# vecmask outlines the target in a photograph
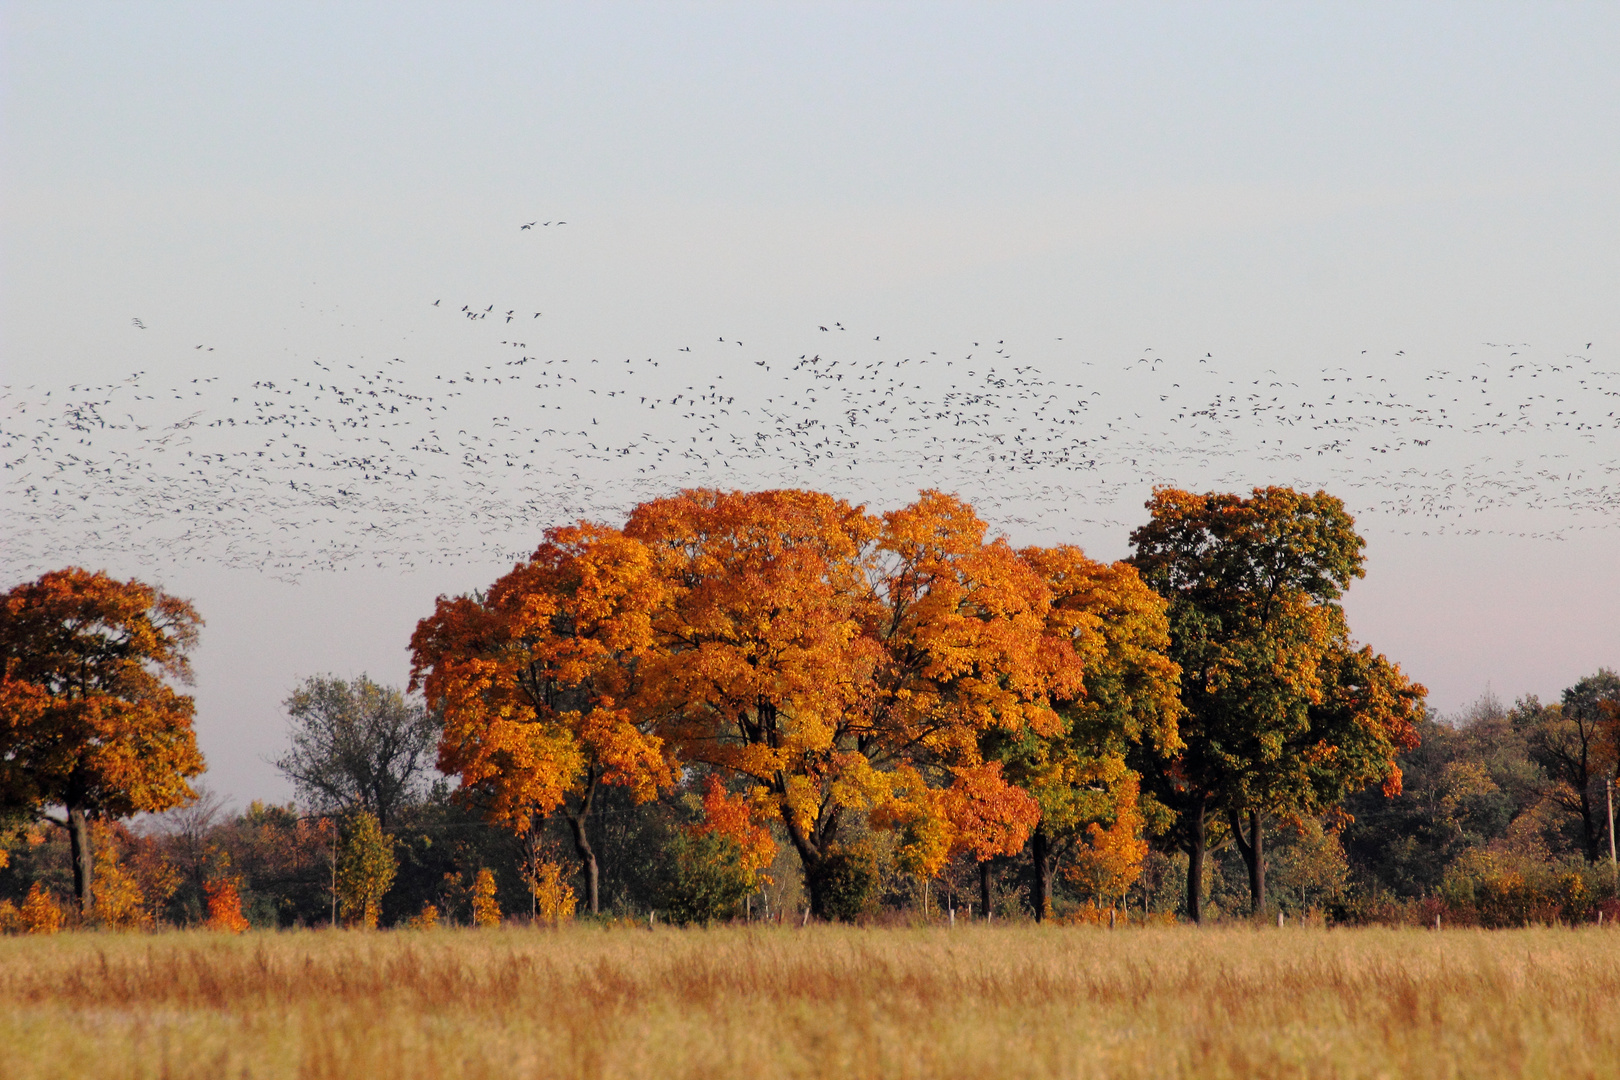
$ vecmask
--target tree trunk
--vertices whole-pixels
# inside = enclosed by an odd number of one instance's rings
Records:
[[[1189,837],[1186,849],[1189,857],[1186,893],[1188,916],[1196,923],[1202,923],[1202,883],[1207,842],[1205,815],[1207,810],[1201,801],[1189,815],[1188,826]]]
[[[74,886],[81,914],[88,919],[93,913],[94,904],[93,889],[93,850],[90,823],[83,807],[69,807],[67,815]]]
[[[797,823],[784,799],[782,805],[782,818],[791,843],[800,857],[805,886],[809,897],[809,910],[817,919],[828,920],[825,869],[827,851],[836,829],[836,817],[832,817],[820,827],[807,834]],[[779,790],[786,785],[779,780]]]
[[[598,862],[587,832],[588,818],[597,784],[594,778],[587,782],[584,795],[577,813],[564,804],[565,815],[569,823],[576,851],[585,880],[588,904],[591,914],[599,914],[600,907]]]
[[[980,891],[981,907],[984,916],[988,919],[991,913],[991,879],[990,860],[979,862]]]
[[[1249,845],[1251,850],[1250,875],[1252,914],[1257,917],[1264,914],[1266,910],[1265,858],[1263,831],[1263,816],[1257,811],[1251,811],[1249,815],[1250,838]]]
[[[597,859],[588,837],[586,827],[585,815],[569,813],[566,815],[570,826],[577,855],[580,861],[585,880],[589,909],[593,915],[599,913],[599,871]]]
[[[1049,844],[1043,828],[1037,828],[1030,839],[1034,872],[1031,884],[1031,906],[1037,921],[1044,921],[1050,917],[1052,904],[1053,868],[1049,853]]]
[[[1583,831],[1583,839],[1587,863],[1597,863],[1602,857],[1602,844],[1603,830],[1600,826],[1589,793],[1590,784],[1582,786],[1579,794]]]
[[[1236,843],[1248,869],[1251,894],[1251,915],[1257,918],[1264,914],[1266,908],[1265,885],[1265,866],[1263,832],[1263,815],[1251,809],[1248,813],[1248,838],[1244,837],[1240,819],[1236,812],[1231,813],[1231,823]]]
[[[823,860],[817,855],[807,856],[801,851],[801,861],[807,893],[810,914],[821,921],[830,921],[827,909],[826,881],[823,872]]]

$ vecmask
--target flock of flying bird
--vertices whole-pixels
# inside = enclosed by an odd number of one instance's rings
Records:
[[[1129,529],[1152,485],[1239,491],[1263,482],[1327,488],[1386,529],[1436,533],[1492,532],[1551,537],[1615,525],[1620,499],[1620,373],[1585,349],[1548,355],[1527,345],[1481,344],[1466,360],[1435,368],[1403,355],[1352,357],[1348,366],[1255,370],[1208,355],[1132,354],[1127,360],[1083,359],[1073,344],[989,338],[912,351],[836,322],[808,328],[801,349],[752,348],[725,335],[646,357],[555,356],[536,307],[439,300],[428,315],[461,321],[469,338],[458,362],[398,358],[375,366],[311,361],[305,369],[239,373],[228,360],[218,374],[167,382],[141,371],[107,384],[0,388],[0,443],[6,510],[0,526],[0,557],[15,575],[58,563],[66,550],[79,562],[202,559],[294,577],[308,570],[354,565],[407,567],[522,557],[544,527],[581,517],[614,520],[635,502],[688,486],[811,486],[887,508],[930,486],[960,493],[998,528],[1040,543]]]

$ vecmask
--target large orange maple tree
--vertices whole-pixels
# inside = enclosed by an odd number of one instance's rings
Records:
[[[187,781],[204,769],[192,727],[194,701],[169,684],[190,682],[189,652],[196,644],[201,620],[190,604],[136,580],[118,581],[104,573],[68,567],[11,589],[0,601],[0,804],[52,822],[69,832],[75,891],[83,914],[93,913],[92,820],[167,810],[196,796]],[[60,818],[46,812],[51,806],[64,809]]]
[[[1071,640],[1048,625],[1052,595],[1045,580],[1003,540],[986,538],[987,527],[964,501],[925,491],[914,504],[878,517],[829,495],[792,489],[751,493],[695,490],[637,506],[623,531],[649,547],[671,594],[654,619],[656,639],[641,704],[684,759],[727,772],[744,786],[758,814],[779,821],[801,860],[814,914],[831,913],[829,890],[845,873],[849,827],[856,820],[903,830],[901,860],[924,877],[937,873],[953,848],[966,844],[1020,850],[1039,814],[1033,802],[979,752],[986,730],[1057,732],[1061,726],[1051,701],[1081,694],[1081,663]]]
[[[598,902],[586,818],[602,784],[619,784],[648,799],[690,766],[725,778],[756,824],[778,822],[802,861],[814,913],[828,916],[830,883],[848,869],[853,824],[898,830],[904,866],[927,877],[937,873],[952,850],[1016,853],[1039,818],[1037,803],[979,752],[986,730],[1058,732],[1053,700],[1076,698],[1083,690],[1076,642],[1049,619],[1053,594],[1045,578],[956,498],[927,491],[912,505],[879,517],[826,494],[791,489],[750,493],[694,490],[637,505],[622,530],[587,523],[550,531],[537,553],[482,594],[441,600],[413,637],[413,681],[445,718],[439,763],[497,818],[526,830],[535,818],[561,809],[573,832],[594,910]]]
[[[420,622],[413,636],[412,689],[419,688],[443,716],[438,768],[461,779],[465,794],[480,801],[490,819],[525,834],[544,816],[560,811],[569,824],[592,913],[599,911],[599,863],[586,825],[602,785],[620,785],[643,801],[674,782],[673,765],[648,715],[635,709],[654,644],[653,616],[665,602],[667,590],[646,547],[608,527],[583,524],[550,530],[531,559],[496,581],[486,594],[439,599],[434,614]]]

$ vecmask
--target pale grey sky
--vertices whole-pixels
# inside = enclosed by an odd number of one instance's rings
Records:
[[[1431,687],[1433,705],[1452,711],[1482,691],[1549,696],[1598,665],[1620,665],[1620,570],[1616,570],[1620,397],[1620,7],[1594,4],[1450,5],[242,5],[7,3],[0,14],[3,179],[0,353],[6,396],[5,584],[70,561],[160,581],[196,601],[209,623],[197,656],[200,731],[213,787],[240,800],[289,794],[266,760],[285,743],[278,703],[302,676],[327,671],[403,680],[408,633],[436,595],[486,584],[558,516],[580,506],[608,516],[637,495],[683,483],[800,482],[891,505],[925,482],[959,489],[1018,540],[1076,539],[1098,556],[1119,557],[1151,484],[1324,483],[1356,508],[1369,542],[1368,577],[1349,593],[1353,630]],[[368,372],[422,395],[517,356],[567,387],[465,385],[439,400],[456,431],[400,426],[399,437],[457,439],[464,472],[407,489],[348,459],[321,494],[294,477],[276,501],[238,495],[209,470],[248,446],[223,433],[275,381],[278,407],[325,423],[311,454],[378,450],[343,426],[319,372]],[[806,353],[856,369],[907,359],[909,427],[880,451],[754,439],[761,416],[810,415],[792,367]],[[1065,425],[1108,451],[1102,464],[999,471],[987,449],[1028,430],[981,422],[965,460],[929,457],[965,429],[916,418],[989,379],[1027,396],[1093,405]],[[658,399],[722,380],[734,401],[725,417],[600,406],[610,392]],[[112,385],[124,431],[64,434],[60,402],[93,399]],[[182,504],[155,509],[84,462],[151,466]],[[466,465],[468,446],[503,455],[522,441],[545,459],[518,484]],[[674,448],[716,434],[757,447],[748,459],[674,463]],[[1265,391],[1294,412],[1209,413],[1192,435],[1186,410]],[[565,418],[597,452],[575,475],[555,471],[584,445],[551,434]],[[464,321],[462,305],[522,311],[529,326]],[[849,385],[824,381],[818,408],[845,403]],[[1404,435],[1385,440],[1380,416],[1399,407]],[[390,468],[431,461],[390,445]]]

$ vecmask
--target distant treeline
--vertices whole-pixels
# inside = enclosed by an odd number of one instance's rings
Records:
[[[1589,758],[1588,805],[1597,834],[1594,850],[1565,749],[1579,722],[1570,718],[1594,699],[1620,701],[1620,677],[1606,670],[1580,681],[1556,704],[1526,698],[1509,707],[1487,695],[1459,715],[1422,720],[1420,744],[1400,755],[1404,790],[1392,797],[1372,790],[1353,797],[1340,814],[1279,824],[1267,856],[1271,917],[1356,922],[1502,926],[1586,922],[1620,915],[1609,856],[1604,783],[1614,765],[1612,733]],[[105,914],[120,925],[196,925],[209,919],[208,883],[228,878],[238,880],[243,914],[256,927],[321,926],[334,917],[333,866],[343,843],[320,814],[264,803],[227,813],[219,796],[206,794],[198,804],[132,824],[104,824],[100,880],[129,907]],[[802,918],[805,900],[798,870],[785,843],[753,892],[740,900],[719,881],[718,904],[704,911],[686,833],[701,816],[701,783],[692,781],[654,801],[640,804],[610,788],[587,819],[600,862],[603,918],[645,920],[649,917]],[[452,798],[442,782],[402,800],[388,831],[399,869],[381,904],[382,925],[404,924],[432,905],[444,922],[470,923],[477,871],[491,870],[504,917],[530,918],[538,906],[529,868],[535,861],[570,864],[572,844],[566,824],[554,818],[529,838],[486,823],[478,808]],[[898,868],[887,833],[870,834],[874,876],[869,919],[981,917],[981,864],[966,855],[952,859],[925,891],[924,882]],[[1122,897],[1088,892],[1060,873],[1052,904],[1055,918],[1094,921],[1118,905],[1120,917],[1184,918],[1186,854],[1152,847]],[[7,832],[0,897],[20,909],[36,882],[60,898],[72,895],[68,840],[60,828],[22,825]],[[1036,882],[1028,851],[988,863],[992,910],[997,919],[1031,919]],[[1209,861],[1207,918],[1249,918],[1247,865],[1229,841]]]
[[[1339,599],[1362,571],[1364,543],[1336,497],[1263,487],[1247,495],[1156,490],[1128,561],[1100,564],[1072,546],[1012,548],[959,499],[934,491],[883,515],[818,492],[692,490],[635,507],[622,527],[586,522],[548,530],[533,556],[481,592],[442,599],[414,631],[409,688],[312,676],[285,701],[291,744],[278,762],[299,802],[232,813],[188,783],[202,771],[183,685],[200,620],[188,602],[74,567],[11,589],[0,612],[0,812],[8,815],[0,874],[0,925],[34,931],[74,922],[115,926],[495,923],[502,918],[766,919],[981,918],[1056,920],[1271,918],[1503,925],[1607,918],[1616,899],[1607,786],[1620,766],[1620,679],[1606,669],[1573,685],[1556,704],[1482,702],[1449,721],[1427,713],[1424,688],[1350,633]]]

